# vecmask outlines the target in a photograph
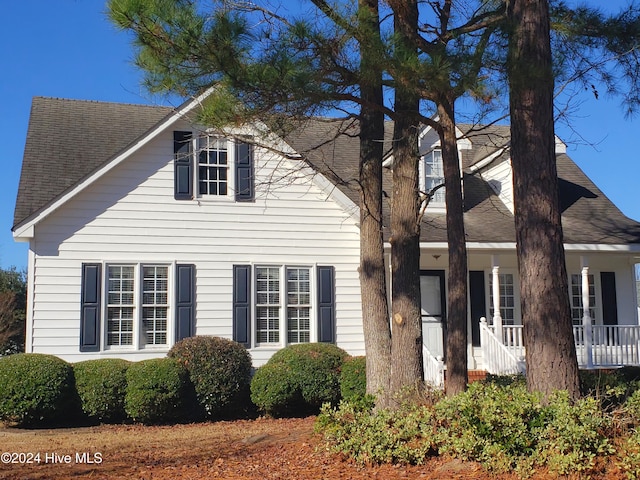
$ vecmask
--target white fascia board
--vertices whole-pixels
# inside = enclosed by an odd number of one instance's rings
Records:
[[[161,133],[192,110],[201,104],[202,100],[210,94],[213,87],[186,104],[159,125],[138,140],[138,142],[119,154],[106,164],[94,172],[66,193],[58,198],[47,207],[25,223],[18,225],[14,232],[14,239],[23,238],[27,239],[33,237],[34,232],[33,227],[85,189],[154,139]]]
[[[565,244],[564,247],[566,252],[592,252],[615,253],[640,253],[640,244]],[[515,252],[516,246],[516,242],[467,242],[467,250],[484,250],[488,251],[493,250],[512,250]],[[420,242],[420,248],[426,250],[445,250],[449,247],[446,242]],[[391,247],[387,241],[384,248]]]
[[[574,252],[600,252],[623,253],[636,253],[640,252],[640,244],[565,244],[565,251]]]
[[[29,225],[23,226],[17,229],[12,232],[14,241],[19,242],[28,242],[34,237],[35,233],[35,227],[33,223]]]
[[[350,216],[355,223],[359,225],[360,220],[359,217],[359,206],[357,205],[332,182],[325,176],[318,172],[314,172],[313,177],[313,182],[330,198],[343,208],[346,213]]]
[[[503,154],[503,153],[509,149],[509,146],[505,146],[500,148],[483,159],[470,166],[469,170],[473,173],[481,169],[490,164],[497,158]]]

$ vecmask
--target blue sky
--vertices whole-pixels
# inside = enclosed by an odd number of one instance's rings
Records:
[[[104,2],[100,0],[22,0],[2,3],[3,26],[0,30],[0,58],[5,66],[0,77],[0,92],[3,98],[0,119],[0,133],[4,147],[1,162],[6,171],[0,178],[0,267],[26,267],[28,245],[14,242],[11,233],[13,214],[31,102],[33,96],[41,96],[132,103],[161,103],[160,99],[152,97],[140,87],[140,74],[132,64],[133,51],[126,34],[116,30],[106,18]],[[610,99],[602,94],[598,100],[586,94],[579,111],[574,114],[572,127],[590,146],[583,141],[569,144],[568,153],[578,164],[627,216],[640,221],[640,149],[636,149],[635,135],[639,135],[640,118],[625,120],[619,99]],[[615,12],[629,3],[625,0],[608,0],[606,7]],[[566,141],[575,136],[563,126],[555,132]],[[591,5],[601,5],[600,1],[590,0]]]

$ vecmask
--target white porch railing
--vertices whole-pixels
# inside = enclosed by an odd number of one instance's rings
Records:
[[[613,367],[626,366],[640,366],[640,325],[593,325],[591,326],[574,326],[573,329],[579,366],[583,368]]]
[[[524,348],[522,342],[522,334],[521,329],[511,327],[515,326],[502,326],[502,339],[494,333],[493,328],[487,324],[486,318],[482,317],[480,323],[480,333],[481,345],[485,367],[488,372],[492,374],[503,375],[515,374],[524,372]]]
[[[608,368],[626,366],[640,366],[640,325],[587,325],[573,327],[577,356],[579,367],[584,369],[597,368]],[[486,319],[482,318],[480,324],[481,346],[486,370],[493,374],[509,374],[523,372],[525,368],[524,361],[525,352],[522,335],[522,325],[516,325],[502,326],[502,335],[495,331],[495,327],[487,324]]]
[[[434,388],[440,389],[444,388],[444,364],[442,356],[434,356],[423,344],[423,356],[424,374],[425,382]]]

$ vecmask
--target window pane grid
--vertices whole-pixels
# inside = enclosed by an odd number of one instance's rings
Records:
[[[425,191],[429,192],[437,186],[444,184],[444,175],[443,168],[442,153],[440,149],[435,149],[424,157],[425,173]],[[445,203],[445,191],[443,186],[435,192],[431,200],[436,203]]]
[[[134,266],[109,266],[107,282],[108,289],[107,298],[107,344],[111,346],[133,345],[134,303]]]
[[[279,328],[280,330],[280,296],[279,292],[280,286],[280,269],[277,267],[256,267],[256,274],[256,339],[257,343],[276,343],[280,341]]]
[[[167,344],[167,332],[168,292],[168,267],[164,266],[143,266],[143,289],[142,296],[143,300],[142,309],[142,323],[145,340],[147,344],[154,345],[163,345]]]
[[[571,274],[571,311],[573,323],[575,325],[582,325],[583,310],[582,295],[582,274]],[[595,292],[594,274],[588,274],[589,292],[589,313],[592,320],[595,320],[596,299]]]
[[[200,139],[200,149],[198,157],[198,176],[199,194],[204,195],[211,195],[226,196],[228,184],[228,157],[227,144],[225,139],[210,137],[204,137]]]
[[[287,268],[287,339],[289,343],[301,343],[310,341],[310,268]]]
[[[499,278],[500,315],[504,325],[511,325],[515,324],[515,297],[514,278],[513,274],[507,273],[500,273]],[[490,295],[490,313],[492,317],[494,314],[493,295]],[[490,274],[489,289],[490,293],[492,290],[493,278]]]

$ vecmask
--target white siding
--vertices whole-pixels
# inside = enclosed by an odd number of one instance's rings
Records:
[[[505,161],[500,162],[495,166],[482,173],[482,177],[491,187],[512,214],[514,211],[513,187],[511,161],[510,159]]]
[[[231,198],[178,201],[173,198],[173,132],[168,131],[94,183],[36,226],[36,240],[31,243],[35,254],[34,268],[32,347],[34,352],[52,353],[71,361],[114,355],[134,359],[165,355],[166,351],[79,353],[80,286],[82,262],[129,262],[192,263],[196,265],[196,334],[232,337],[232,265],[240,264],[334,265],[336,273],[336,337],[338,345],[355,355],[364,354],[358,277],[359,231],[350,215],[307,175],[297,171],[295,163],[261,149],[256,150],[256,203],[235,203]],[[256,365],[262,364],[273,353],[274,349],[253,349],[252,354]]]

